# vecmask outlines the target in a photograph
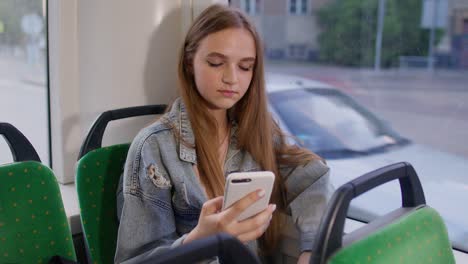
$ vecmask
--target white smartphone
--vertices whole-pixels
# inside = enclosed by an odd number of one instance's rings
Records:
[[[236,220],[241,221],[257,214],[266,209],[269,203],[273,187],[275,177],[271,171],[258,171],[256,172],[238,172],[229,174],[226,181],[224,198],[223,203],[223,210],[228,208],[237,201],[253,191],[260,189],[265,190],[265,195],[260,199],[250,206],[243,212],[239,216]]]

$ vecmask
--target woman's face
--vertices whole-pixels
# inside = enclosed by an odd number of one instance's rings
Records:
[[[193,66],[196,88],[201,95],[208,103],[211,110],[226,110],[234,106],[244,95],[249,87],[253,74],[253,68],[255,63],[256,53],[254,40],[250,32],[244,29],[238,28],[229,28],[206,36],[200,43],[194,57]]]

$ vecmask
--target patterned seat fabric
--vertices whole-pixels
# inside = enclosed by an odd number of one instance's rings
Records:
[[[332,264],[351,263],[377,263],[381,264],[400,263],[442,263],[446,264],[455,263],[451,247],[443,220],[435,210],[427,206],[424,206],[399,219],[395,222],[377,231],[364,239],[359,240],[340,250],[329,259],[328,263]]]
[[[52,171],[41,163],[34,161],[24,161],[0,166],[0,255],[1,263],[47,263],[52,256],[57,255],[76,261],[76,257],[71,234],[64,208],[58,184]]]
[[[129,144],[122,144],[101,148],[89,152],[78,161],[77,168],[76,181],[81,212],[81,218],[83,229],[92,263],[113,263],[117,238],[118,226],[118,222],[116,208],[116,191],[120,176],[122,173],[129,146]]]

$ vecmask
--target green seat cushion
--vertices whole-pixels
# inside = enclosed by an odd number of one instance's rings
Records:
[[[69,259],[76,260],[71,233],[64,208],[58,184],[52,171],[42,164],[34,161],[28,161],[0,166],[0,263],[47,263],[52,256],[59,255]]]
[[[393,223],[372,234],[364,239],[359,240],[340,250],[332,256],[328,262],[334,264],[350,263],[354,264],[385,263],[442,263],[446,264],[455,263],[451,246],[443,220],[435,210],[426,206],[411,213],[397,220]]]
[[[84,233],[92,263],[113,263],[117,238],[118,226],[116,203],[116,191],[120,176],[122,173],[129,146],[129,144],[120,144],[91,151],[84,156],[78,161],[77,168],[76,180],[79,203],[81,211],[81,219]]]

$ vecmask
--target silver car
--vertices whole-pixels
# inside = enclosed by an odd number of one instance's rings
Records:
[[[462,204],[468,201],[468,160],[458,156],[440,151],[412,142],[400,135],[384,122],[344,93],[325,83],[288,75],[269,74],[267,78],[267,90],[270,102],[270,109],[280,126],[295,138],[295,142],[306,147],[326,159],[332,170],[332,184],[337,187],[365,173],[390,164],[402,161],[410,162],[414,167],[423,185],[427,204],[436,209],[444,219],[454,247],[468,252],[468,212]],[[359,220],[369,221],[401,206],[401,198],[398,182],[393,182],[379,187],[352,201],[349,217]]]

